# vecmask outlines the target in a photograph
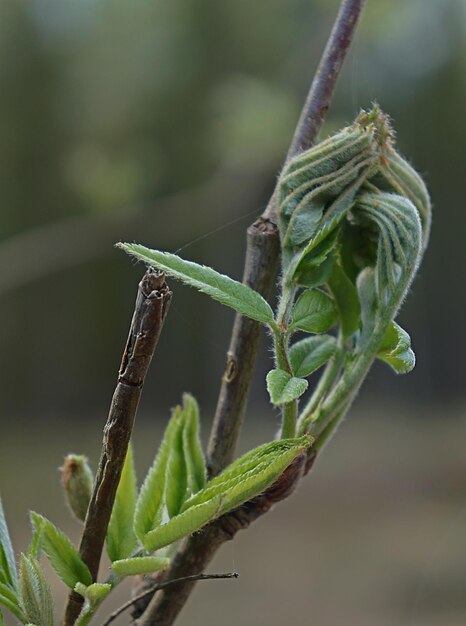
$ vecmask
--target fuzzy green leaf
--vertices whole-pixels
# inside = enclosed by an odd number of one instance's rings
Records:
[[[367,336],[370,333],[374,325],[377,313],[377,305],[376,282],[374,268],[368,266],[361,271],[357,279],[357,287],[358,295],[361,307],[361,315],[363,331]]]
[[[199,435],[199,408],[195,399],[189,394],[184,394],[183,399],[183,413],[185,422],[183,430],[183,448],[187,471],[188,493],[189,496],[194,494],[205,486],[206,478],[206,468]]]
[[[0,499],[0,580],[4,579],[15,588],[17,585],[17,573],[14,553],[7,525],[5,517],[1,497]]]
[[[338,313],[333,299],[325,293],[316,289],[314,290],[305,290],[300,296],[296,302],[293,312],[292,323],[289,330],[298,329],[313,333],[322,333],[327,331],[335,325],[338,319]]]
[[[347,276],[339,262],[333,264],[332,272],[329,278],[329,288],[334,298],[339,315],[342,330],[344,337],[349,337],[359,328],[361,317],[360,305],[357,290],[355,286]]]
[[[137,483],[134,465],[132,445],[129,445],[116,495],[107,532],[107,551],[111,561],[115,561],[128,557],[135,549],[137,545],[137,539],[134,530],[133,525],[137,494]]]
[[[148,574],[167,568],[171,561],[167,558],[152,556],[146,557],[137,557],[125,559],[112,563],[112,569],[118,576],[141,575]]]
[[[53,601],[49,585],[44,573],[38,561],[21,553],[19,584],[22,610],[28,621],[39,626],[53,626],[54,622],[53,609]]]
[[[95,607],[101,602],[105,599],[112,589],[112,585],[108,583],[93,583],[87,586],[81,583],[77,583],[74,590],[85,598],[89,603],[93,607]]]
[[[296,377],[303,378],[308,376],[322,366],[332,357],[335,352],[336,346],[336,341],[334,337],[326,335],[307,337],[293,345],[290,350],[290,360],[293,372]]]
[[[269,372],[266,377],[267,387],[271,402],[275,405],[281,405],[290,403],[300,397],[306,390],[309,382],[301,378],[294,377],[284,370],[278,369],[274,369]]]
[[[17,596],[17,592],[13,590],[10,586],[0,582],[0,606],[4,606],[6,608],[22,622],[24,623],[26,621],[21,609],[19,605],[19,601]]]
[[[147,551],[153,551],[170,544],[198,530],[212,520],[238,506],[260,493],[273,484],[294,459],[305,451],[310,445],[312,440],[307,436],[297,439],[274,441],[248,453],[236,461],[184,504],[182,512],[160,527],[152,531],[145,537],[144,543]]]
[[[43,549],[55,571],[67,586],[73,589],[78,582],[88,585],[92,583],[92,578],[88,568],[81,558],[78,551],[67,536],[44,517],[34,512],[31,512],[31,520],[35,531],[43,525],[42,540]]]
[[[330,277],[335,261],[335,256],[331,250],[326,249],[324,253],[328,253],[328,256],[318,258],[316,263],[315,258],[311,256],[301,261],[293,277],[293,282],[301,287],[312,288],[318,287],[327,283]]]
[[[167,467],[168,460],[173,441],[181,425],[181,417],[179,412],[174,412],[169,422],[165,431],[164,436],[152,465],[141,488],[136,505],[134,524],[134,529],[139,540],[143,541],[144,536],[151,530],[160,524],[162,519],[163,508],[165,504],[165,494]]]
[[[167,463],[165,485],[165,502],[169,518],[178,514],[186,498],[188,487],[188,479],[186,463],[184,453],[183,438],[183,434],[185,423],[185,416],[180,406],[175,408],[174,415],[177,419],[178,427],[172,439]]]
[[[154,266],[169,275],[197,289],[223,304],[230,307],[246,316],[263,323],[272,324],[274,320],[272,309],[261,295],[247,286],[210,268],[190,261],[184,260],[174,254],[150,249],[138,244],[121,243],[116,245],[128,253],[145,262]]]
[[[112,585],[105,583],[93,583],[88,586],[84,585],[81,583],[77,583],[74,590],[84,597],[85,601],[75,625],[76,626],[87,626],[93,617],[99,606],[111,591]]]
[[[28,548],[27,556],[32,558],[39,559],[41,554],[42,548],[42,539],[44,528],[44,523],[39,521],[37,527],[33,527],[32,538]]]
[[[409,334],[395,322],[392,322],[387,330],[380,349],[377,355],[378,358],[388,364],[396,373],[400,374],[409,373],[415,367],[415,355],[411,348],[411,342]]]

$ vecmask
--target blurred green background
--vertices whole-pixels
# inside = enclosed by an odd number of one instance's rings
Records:
[[[245,229],[266,204],[339,3],[334,0],[137,0],[0,0],[0,343],[3,359],[0,381],[0,486],[18,547],[27,544],[27,508],[37,508],[78,536],[79,528],[66,520],[55,469],[69,450],[89,454],[94,464],[142,269],[112,247],[117,240],[133,240],[207,263],[235,277],[241,277]],[[466,622],[466,429],[464,375],[466,291],[463,286],[465,264],[466,4],[464,0],[370,0],[346,63],[323,135],[349,122],[375,99],[394,118],[400,149],[425,176],[435,205],[431,248],[399,319],[411,334],[419,362],[411,375],[397,378],[382,366],[375,367],[345,426],[297,496],[224,549],[216,568],[238,569],[243,577],[237,582],[204,583],[179,624],[227,624],[290,623],[426,626],[457,626]],[[174,300],[145,389],[136,431],[141,476],[155,449],[161,427],[183,390],[191,390],[201,402],[207,429],[222,371],[233,314],[189,289],[173,283]],[[241,447],[272,437],[279,418],[268,409],[263,380],[270,355],[263,346]]]

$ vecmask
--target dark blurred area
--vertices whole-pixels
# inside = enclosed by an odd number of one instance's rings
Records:
[[[0,0],[0,343],[3,361],[0,383],[0,417],[5,432],[0,442],[0,488],[17,523],[16,536],[25,543],[27,502],[16,498],[47,489],[45,479],[60,462],[59,445],[97,457],[101,427],[107,411],[143,268],[112,247],[117,240],[135,241],[181,254],[239,278],[242,272],[245,230],[265,206],[290,141],[303,101],[339,4],[336,0],[161,0]],[[375,366],[352,413],[348,436],[337,436],[340,455],[331,452],[301,495],[317,502],[316,511],[295,497],[290,519],[301,519],[301,532],[287,550],[281,528],[288,523],[286,505],[280,508],[262,550],[278,551],[263,568],[276,573],[271,593],[259,586],[244,623],[262,623],[258,592],[269,602],[293,589],[301,603],[289,622],[308,619],[318,626],[338,624],[337,613],[308,613],[322,597],[324,606],[335,601],[319,575],[319,567],[347,613],[344,623],[364,625],[455,626],[466,619],[466,516],[456,537],[463,558],[443,556],[455,588],[443,580],[430,595],[430,570],[425,574],[430,549],[465,502],[464,434],[465,316],[466,305],[465,272],[466,0],[370,0],[347,61],[322,136],[352,121],[359,110],[375,100],[393,117],[400,149],[425,176],[434,204],[432,239],[421,272],[399,318],[410,334],[419,361],[413,373],[397,378],[384,366]],[[145,389],[138,424],[146,434],[155,420],[164,420],[185,389],[195,393],[209,422],[221,376],[234,314],[193,291],[170,280],[175,297]],[[278,419],[268,408],[264,382],[270,356],[264,343],[250,405],[243,448],[259,437],[272,438]],[[385,578],[372,588],[367,570],[354,613],[343,601],[357,582],[346,579],[330,580],[344,563],[347,577],[358,558],[377,572],[393,564],[392,554],[400,554],[390,575],[403,577],[390,596]],[[373,512],[368,541],[385,548],[378,561],[363,543],[366,530],[360,518]],[[317,559],[310,578],[317,587],[306,602],[301,573]],[[198,623],[234,623],[235,600],[223,622],[219,612]],[[317,553],[300,554],[308,536],[327,531],[326,539],[309,544]],[[344,520],[354,506],[358,510],[351,522],[359,539],[353,544]],[[388,595],[365,612],[364,603],[382,588]],[[268,624],[282,624],[286,617],[283,606],[274,618],[272,605]],[[156,432],[147,446],[146,466],[158,440]],[[60,507],[40,498],[33,506],[47,514],[45,506]],[[411,541],[419,542],[409,558],[401,559]],[[340,460],[357,458],[354,474]],[[410,603],[416,592],[423,609],[413,609]],[[326,521],[333,516],[336,545]],[[424,543],[415,533],[418,522],[424,530]],[[14,470],[14,461],[22,455],[22,471]],[[395,452],[400,441],[404,447],[401,462]],[[399,437],[391,441],[390,418]],[[33,486],[28,477],[33,468],[38,476]],[[227,599],[231,588],[224,585],[221,592]],[[369,499],[362,511],[358,497]],[[206,603],[213,587],[203,589]],[[396,515],[401,497],[402,522]],[[373,483],[367,478],[377,466]],[[303,562],[294,566],[297,553]]]

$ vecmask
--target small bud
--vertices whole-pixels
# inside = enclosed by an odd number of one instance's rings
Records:
[[[79,520],[84,521],[92,494],[94,478],[86,457],[82,455],[70,454],[64,458],[64,463],[60,470],[64,490],[67,503],[74,516]]]

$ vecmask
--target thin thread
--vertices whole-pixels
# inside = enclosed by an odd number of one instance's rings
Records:
[[[177,254],[181,251],[217,233],[222,231],[231,226],[244,220],[254,214],[258,216],[263,212],[263,208],[250,211],[234,219],[229,221],[225,224],[214,229],[204,234],[199,236],[185,244],[176,250],[173,254]]]

